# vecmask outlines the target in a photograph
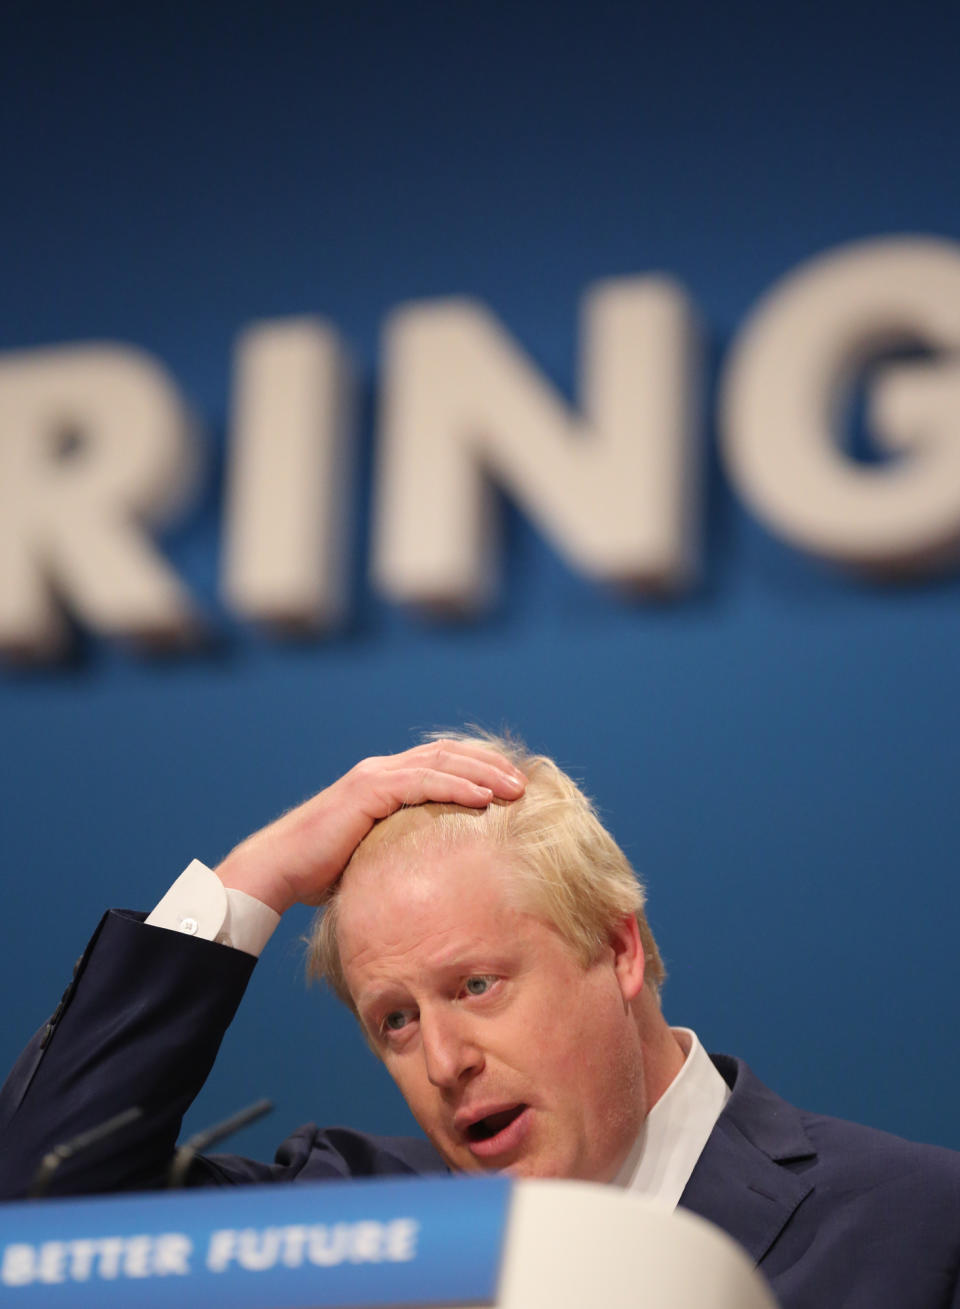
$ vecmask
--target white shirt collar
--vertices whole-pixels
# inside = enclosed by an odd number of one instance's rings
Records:
[[[682,1068],[646,1117],[636,1141],[615,1179],[613,1184],[659,1199],[672,1209],[676,1207],[710,1135],[731,1094],[730,1089],[715,1067],[693,1031],[674,1027],[673,1032],[686,1055]]]

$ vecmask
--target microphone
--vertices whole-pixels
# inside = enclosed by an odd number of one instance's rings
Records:
[[[94,1128],[88,1129],[66,1142],[55,1147],[44,1156],[32,1180],[27,1193],[27,1199],[40,1199],[45,1195],[57,1170],[64,1161],[81,1154],[142,1117],[144,1112],[140,1106],[132,1106],[108,1119]]]
[[[268,1099],[260,1099],[220,1122],[193,1135],[177,1149],[167,1174],[167,1187],[175,1190],[184,1186],[187,1174],[194,1159],[198,1153],[260,1118],[272,1110],[275,1104]]]

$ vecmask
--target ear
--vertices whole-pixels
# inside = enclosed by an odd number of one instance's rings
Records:
[[[645,957],[640,939],[638,923],[635,916],[631,914],[626,916],[611,929],[609,936],[610,945],[613,951],[614,967],[618,983],[624,998],[628,1002],[633,1000],[642,990],[645,972]]]

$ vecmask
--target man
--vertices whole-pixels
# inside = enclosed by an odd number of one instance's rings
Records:
[[[801,1112],[767,1091],[738,1060],[707,1057],[693,1033],[667,1027],[658,1002],[662,965],[643,913],[643,894],[624,857],[580,791],[552,762],[501,742],[466,737],[436,741],[395,756],[365,761],[317,796],[238,846],[213,874],[192,865],[144,923],[126,914],[105,918],[59,1011],[21,1058],[0,1099],[0,1175],[6,1195],[21,1194],[45,1149],[134,1102],[148,1112],[122,1139],[62,1170],[63,1190],[100,1190],[156,1184],[169,1162],[181,1116],[209,1070],[262,943],[281,914],[297,901],[326,905],[311,944],[311,961],[355,1011],[366,1037],[400,1088],[431,1144],[304,1127],[285,1142],[271,1166],[226,1155],[196,1162],[193,1185],[454,1170],[581,1178],[635,1188],[703,1215],[732,1234],[758,1262],[784,1306],[960,1307],[960,1156]]]

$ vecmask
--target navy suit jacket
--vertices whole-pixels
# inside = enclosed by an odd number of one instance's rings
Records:
[[[745,1248],[766,1275],[784,1309],[960,1309],[960,1155],[796,1109],[761,1084],[740,1060],[713,1056],[733,1092],[684,1191],[680,1204],[723,1228]],[[100,1148],[61,1166],[54,1193],[91,1193],[162,1185],[184,1111],[203,1084],[256,961],[240,952],[143,925],[138,915],[111,911],[102,921],[54,1015],[28,1046],[0,1094],[0,1197],[22,1197],[45,1151],[135,1103],[145,1108],[144,1117]],[[224,1154],[195,1161],[192,1186],[439,1172],[446,1166],[426,1140],[374,1137],[340,1128],[322,1130],[309,1123],[283,1142],[272,1165]]]

